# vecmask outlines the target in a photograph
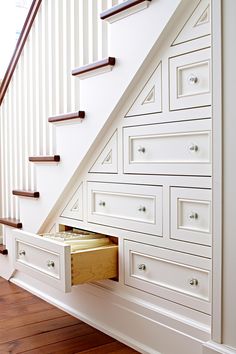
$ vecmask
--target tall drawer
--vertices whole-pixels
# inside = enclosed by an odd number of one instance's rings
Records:
[[[169,59],[170,82],[169,86],[170,110],[174,110],[206,106],[211,104],[211,84],[210,71],[211,73],[210,64],[210,48],[205,49],[177,56]]]
[[[69,245],[33,234],[17,230],[13,232],[14,246],[13,248],[14,252],[13,258],[15,269],[22,271],[43,282],[63,291],[67,292],[71,290],[71,286],[88,282],[116,277],[118,274],[118,246],[113,244],[111,245],[77,251],[72,253]]]
[[[125,284],[155,295],[166,298],[170,300],[199,310],[208,313],[210,312],[210,260],[194,256],[152,246],[131,241],[125,241]]]
[[[92,182],[88,182],[88,221],[91,222],[140,232],[162,236],[162,186],[157,186],[135,185]]]
[[[171,190],[171,238],[189,242],[197,243],[205,245],[211,245],[211,190],[184,188],[173,188]]]
[[[211,122],[209,118],[205,120],[186,122],[129,127],[124,128],[124,173],[157,174],[198,175],[211,175]]]

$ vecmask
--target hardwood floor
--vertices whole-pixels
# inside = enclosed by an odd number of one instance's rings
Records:
[[[0,277],[0,311],[1,315],[0,322],[0,354],[15,353],[40,354],[52,353],[61,354],[91,353],[96,354],[135,354],[137,352],[90,326],[58,309],[28,292],[5,280]]]

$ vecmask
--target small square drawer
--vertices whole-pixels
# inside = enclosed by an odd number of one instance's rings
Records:
[[[211,119],[205,119],[205,120],[164,124],[157,124],[141,126],[128,127],[124,128],[124,173],[157,174],[192,175],[211,175]]]
[[[162,186],[133,185],[129,184],[119,184],[96,182],[88,182],[88,221],[90,222],[107,225],[124,229],[162,236]]]
[[[211,245],[211,190],[184,188],[177,188],[171,187],[171,238],[188,242],[197,243],[204,245]]]
[[[149,245],[125,240],[125,284],[144,291],[199,310],[208,313],[210,312],[210,260],[199,257],[170,250],[156,247]]]
[[[71,286],[84,283],[117,277],[118,273],[118,246],[110,242],[103,246],[71,251],[72,246],[56,240],[17,230],[13,232],[14,246],[14,257],[13,257],[15,269],[19,270],[30,275],[35,278],[65,292],[71,291]]]
[[[169,59],[170,82],[169,86],[170,94],[170,110],[174,110],[206,106],[211,104],[211,84],[210,71],[211,73],[210,64],[210,48],[205,49],[174,57]]]

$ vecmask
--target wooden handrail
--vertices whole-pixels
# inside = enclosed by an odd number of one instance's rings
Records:
[[[42,1],[43,0],[33,0],[27,16],[22,29],[21,33],[17,42],[16,47],[13,54],[9,64],[2,82],[0,88],[0,105],[1,105],[8,87],[15,70],[17,64],[20,56],[24,47],[25,43],[27,39],[35,18],[37,14]]]

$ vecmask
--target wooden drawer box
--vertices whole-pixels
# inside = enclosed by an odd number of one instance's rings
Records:
[[[88,182],[88,221],[91,222],[120,228],[130,230],[161,236],[162,236],[162,186],[155,186],[107,183],[93,182]]]
[[[210,313],[210,266],[211,268],[210,260],[195,256],[136,242],[130,241],[125,241],[125,284],[144,291],[170,300],[207,313]]]
[[[151,125],[130,127],[124,128],[124,173],[155,174],[190,175],[211,175],[211,119],[204,119],[206,120]]]
[[[71,286],[88,282],[116,277],[118,274],[118,246],[114,244],[101,247],[82,250],[71,252],[70,245],[33,234],[17,230],[14,233],[14,263],[15,269],[22,271],[43,282],[63,291],[68,292],[71,290]]]

